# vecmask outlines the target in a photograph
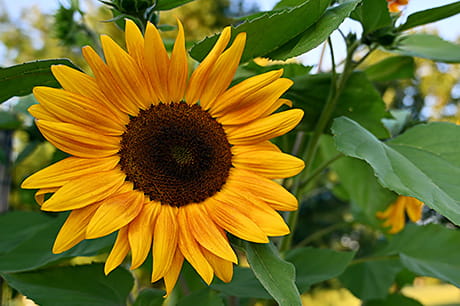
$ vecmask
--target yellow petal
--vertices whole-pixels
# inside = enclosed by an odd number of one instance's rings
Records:
[[[179,209],[178,217],[180,234],[179,241],[179,247],[181,252],[187,260],[194,268],[204,281],[209,285],[213,278],[213,270],[211,266],[204,256],[198,244],[192,234],[189,224],[189,220],[187,220],[187,215],[183,209]]]
[[[293,129],[301,120],[303,116],[303,111],[299,109],[292,109],[269,116],[239,127],[233,128],[226,126],[224,128],[227,133],[229,142],[234,145],[248,145],[262,142],[284,134]]]
[[[212,198],[210,198],[205,201],[205,206],[209,214],[215,223],[230,233],[242,239],[249,241],[260,243],[267,243],[269,241],[265,233],[249,218],[242,212],[234,207],[225,204]]]
[[[143,206],[144,200],[144,196],[142,192],[133,190],[123,193],[114,195],[103,200],[88,225],[86,233],[86,239],[92,239],[102,237],[108,235],[117,230],[130,223],[133,219],[137,217]]]
[[[121,264],[128,253],[129,249],[128,234],[128,227],[122,227],[119,231],[114,245],[106,261],[104,268],[104,273],[107,275],[113,270]]]
[[[61,253],[71,248],[80,242],[85,239],[85,233],[87,226],[91,219],[94,213],[98,208],[100,204],[96,203],[79,209],[73,210],[67,218],[66,222],[64,223],[59,232],[54,243],[52,252],[56,254]]]
[[[112,74],[117,82],[117,87],[121,87],[128,98],[139,108],[145,109],[149,107],[152,103],[148,87],[145,79],[137,64],[129,54],[128,54],[107,35],[102,35],[101,40],[104,52],[105,58]]]
[[[139,214],[129,225],[129,231],[128,236],[132,257],[132,261],[130,269],[135,269],[141,265],[145,260],[150,250],[153,238],[153,233],[156,217],[161,204],[156,202],[149,202],[144,204]]]
[[[406,197],[406,212],[409,218],[412,222],[416,222],[420,220],[422,217],[423,202],[419,201],[419,200],[413,197]]]
[[[168,85],[169,95],[172,102],[180,102],[184,97],[187,82],[188,72],[187,51],[186,53],[185,45],[184,30],[182,24],[178,19],[178,27],[179,31],[175,42],[171,56],[168,74]]]
[[[189,81],[186,93],[186,102],[189,104],[194,104],[199,100],[204,89],[207,84],[210,73],[217,60],[227,45],[230,39],[231,32],[230,27],[226,27],[222,32],[213,48],[199,66],[195,70],[192,74]]]
[[[203,254],[210,264],[214,271],[217,277],[223,281],[223,282],[228,283],[231,281],[233,274],[233,263],[230,261],[221,258],[210,252],[204,248],[201,248]]]
[[[43,204],[45,200],[45,195],[49,193],[55,193],[59,188],[54,187],[52,188],[43,188],[37,191],[34,196],[36,201],[39,205],[43,205]]]
[[[301,172],[305,166],[303,160],[291,155],[285,153],[270,151],[248,151],[233,155],[232,164],[237,168],[247,170],[268,178],[274,179],[291,177]]]
[[[279,105],[278,100],[281,95],[294,83],[291,80],[283,78],[277,80],[255,92],[250,94],[240,101],[239,105],[236,105],[217,119],[222,125],[238,125],[247,123],[260,118],[267,113],[268,110],[273,109],[273,104]]]
[[[292,101],[291,101],[287,99],[279,99],[276,101],[267,108],[262,112],[260,113],[259,118],[265,117],[271,114],[277,110],[283,105],[287,105],[288,107],[292,107]]]
[[[43,203],[42,210],[49,211],[63,211],[81,208],[111,196],[113,194],[123,185],[126,175],[118,170],[113,170],[111,171],[101,172],[80,177],[67,183],[62,187],[49,199]]]
[[[281,77],[283,70],[281,69],[267,72],[259,75],[254,76],[243,81],[232,87],[225,92],[217,99],[215,104],[209,112],[214,116],[222,116],[227,111],[235,109],[236,107],[240,107],[242,102],[251,94],[256,92],[262,88],[272,83]]]
[[[60,89],[45,87],[35,87],[33,91],[35,97],[45,109],[51,113],[61,121],[77,125],[90,127],[105,135],[119,135],[123,134],[125,127],[121,122],[117,122],[117,118],[111,115],[108,109],[105,105],[76,94]]]
[[[173,256],[177,248],[179,236],[178,224],[177,219],[178,209],[169,205],[161,205],[155,225],[154,233],[153,252],[153,262],[152,283],[163,277],[169,269],[173,260]]]
[[[293,211],[298,209],[298,202],[295,196],[293,195],[282,186],[273,181],[246,170],[234,168],[229,177],[227,182],[233,186],[238,190],[248,191],[250,193],[255,197],[265,202],[273,208],[282,211]]]
[[[22,183],[21,188],[33,189],[36,188],[45,188],[62,186],[68,182],[79,177],[89,174],[97,174],[104,171],[108,171],[115,168],[119,161],[119,156],[111,156],[111,157],[96,159],[86,159],[74,157],[69,157],[58,162],[31,175]]]
[[[97,158],[110,156],[118,153],[120,147],[119,143],[121,138],[112,136],[103,136],[97,133],[97,131],[67,123],[53,122],[41,120],[37,120],[36,124],[46,139],[59,149],[74,156],[85,158]]]
[[[148,22],[145,34],[144,49],[145,67],[149,75],[150,84],[161,102],[167,103],[171,101],[168,95],[168,84],[167,79],[169,63],[169,59],[161,37],[154,25]]]
[[[91,68],[96,78],[96,82],[98,86],[110,102],[115,105],[120,111],[133,116],[137,115],[139,111],[139,108],[134,101],[132,101],[130,96],[116,77],[114,76],[109,68],[91,47],[87,46],[82,48],[82,52],[85,59]]]
[[[276,145],[269,141],[265,141],[260,143],[252,145],[240,145],[234,146],[231,148],[232,152],[234,155],[253,151],[266,151],[281,152],[281,151]]]
[[[189,204],[183,208],[187,216],[191,232],[200,245],[216,255],[228,261],[237,263],[237,258],[228,241],[225,235],[216,225],[209,216],[207,212],[202,204]]]
[[[39,104],[34,104],[28,108],[28,112],[34,117],[37,119],[42,119],[48,121],[52,121],[56,122],[61,120],[56,117],[56,116],[45,109]]]
[[[230,47],[225,51],[224,51],[215,64],[209,75],[209,80],[202,93],[200,101],[202,107],[206,110],[211,109],[216,98],[220,96],[229,86],[232,80],[240,61],[244,49],[246,38],[246,33],[243,32],[238,34]]]
[[[167,272],[164,277],[164,281],[166,289],[166,296],[170,294],[174,288],[181,270],[183,264],[184,258],[182,254],[179,249],[176,249],[170,268]]]

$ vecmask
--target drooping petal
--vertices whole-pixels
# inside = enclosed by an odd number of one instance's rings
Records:
[[[117,120],[116,116],[110,116],[110,112],[105,105],[73,93],[60,89],[40,86],[34,88],[33,93],[42,106],[56,117],[60,119],[59,121],[74,124],[80,126],[87,126],[99,131],[100,134],[109,135],[121,135],[125,130],[123,123]]]
[[[71,248],[80,242],[85,239],[85,235],[86,229],[94,213],[99,207],[100,203],[96,203],[85,207],[78,209],[72,211],[63,225],[60,230],[57,236],[52,250],[54,254],[61,253]]]
[[[86,233],[86,239],[92,239],[102,237],[107,235],[117,230],[130,223],[133,219],[137,217],[143,206],[144,200],[144,196],[142,192],[133,190],[123,193],[114,195],[103,200],[88,225]]]
[[[246,37],[246,33],[243,32],[238,34],[230,47],[225,51],[224,51],[215,64],[212,71],[210,72],[207,84],[202,93],[200,101],[202,107],[206,110],[212,108],[215,100],[219,96],[228,88],[232,80],[240,61],[245,45]]]
[[[63,211],[81,208],[111,196],[114,193],[123,185],[126,175],[122,172],[118,170],[109,171],[91,174],[80,177],[67,183],[62,187],[49,199],[43,203],[42,210],[49,211]]]
[[[223,281],[223,282],[228,283],[231,281],[233,274],[233,263],[230,261],[221,258],[217,256],[213,253],[204,248],[201,248],[203,254],[213,269],[217,277]]]
[[[122,263],[129,251],[128,232],[128,227],[122,227],[118,232],[117,238],[113,247],[106,261],[104,268],[104,272],[106,275],[108,274]]]
[[[413,197],[406,197],[406,212],[409,218],[412,222],[416,222],[420,220],[422,218],[422,214],[423,202]]]
[[[51,193],[55,193],[60,188],[54,187],[52,188],[44,188],[40,189],[35,193],[34,198],[35,196],[35,200],[41,207],[45,201],[45,195]]]
[[[21,187],[30,189],[39,188],[46,188],[62,186],[70,181],[85,175],[92,174],[98,174],[98,173],[111,170],[115,168],[119,161],[119,157],[115,155],[110,157],[102,158],[87,159],[74,157],[69,157],[58,162],[31,175],[22,183]]]
[[[206,57],[191,75],[186,92],[186,102],[189,104],[193,104],[200,100],[201,95],[208,82],[210,72],[221,54],[227,45],[230,39],[231,32],[230,27],[226,27],[222,32],[213,48]]]
[[[228,241],[225,235],[216,225],[209,216],[202,204],[189,204],[182,208],[185,212],[189,221],[189,226],[192,234],[200,245],[216,255],[228,261],[237,263],[237,258]]]
[[[184,30],[182,24],[178,19],[178,33],[173,49],[171,56],[168,74],[168,84],[169,96],[172,102],[180,102],[184,98],[188,75],[188,70],[187,53],[185,47],[185,43]]]
[[[85,158],[98,158],[110,156],[116,154],[119,150],[120,137],[106,136],[102,137],[94,130],[67,123],[53,122],[41,120],[37,120],[36,124],[46,139],[59,149],[74,156]]]
[[[153,252],[153,265],[152,282],[156,281],[164,276],[169,269],[173,260],[173,256],[177,247],[179,238],[179,233],[177,217],[178,213],[178,209],[169,205],[161,205],[155,225],[154,233]]]
[[[166,296],[170,294],[172,291],[176,283],[183,264],[184,258],[182,254],[179,249],[176,249],[170,268],[166,273],[164,276],[164,281],[166,289]]]
[[[179,247],[181,252],[187,260],[194,268],[204,281],[209,285],[213,278],[213,270],[211,266],[204,256],[199,245],[191,233],[189,224],[189,220],[187,220],[187,216],[184,210],[179,209],[178,215],[179,228],[180,232],[179,243]]]
[[[278,113],[272,115],[252,122],[242,126],[233,128],[228,126],[223,127],[227,133],[229,142],[234,145],[247,145],[261,142],[284,134],[293,129],[301,120],[303,116],[303,111],[299,109],[293,109]]]
[[[305,165],[303,160],[288,154],[279,152],[269,151],[246,151],[238,154],[234,154],[232,161],[234,167],[251,171],[265,177],[273,179],[291,177],[301,172]]]
[[[148,202],[143,205],[142,209],[138,215],[129,225],[129,231],[128,236],[132,257],[132,261],[130,269],[135,269],[141,265],[145,260],[151,248],[155,222],[161,204],[156,202]]]
[[[205,206],[210,216],[215,223],[230,233],[242,239],[259,243],[267,243],[269,241],[265,233],[249,218],[242,212],[236,208],[229,205],[225,205],[223,202],[215,200],[214,198],[210,198],[205,201]]]

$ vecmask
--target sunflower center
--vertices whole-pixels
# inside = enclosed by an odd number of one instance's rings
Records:
[[[178,207],[193,203],[199,203],[212,196],[221,189],[227,179],[231,165],[232,156],[229,143],[222,126],[198,105],[191,105],[181,102],[177,103],[155,105],[146,110],[141,110],[137,116],[131,118],[121,139],[121,148],[119,152],[121,169],[126,173],[127,180],[133,183],[135,188],[140,190],[149,196],[151,200]]]

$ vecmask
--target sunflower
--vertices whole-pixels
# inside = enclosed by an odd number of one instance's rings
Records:
[[[64,252],[85,239],[93,239],[117,232],[117,238],[105,264],[106,275],[121,264],[130,251],[131,255],[131,269],[139,268],[151,250],[153,257],[152,283],[163,278],[168,294],[174,288],[184,260],[188,261],[208,285],[215,275],[226,283],[230,281],[237,258],[228,241],[227,233],[251,242],[268,243],[268,236],[288,235],[289,229],[277,211],[291,211],[297,208],[297,199],[273,180],[297,175],[304,167],[303,161],[280,151],[270,140],[293,129],[303,117],[303,110],[295,109],[274,113],[281,106],[292,102],[279,97],[293,84],[291,80],[282,77],[282,70],[272,71],[249,78],[229,88],[244,49],[246,33],[239,33],[228,47],[231,36],[230,26],[224,29],[211,51],[189,77],[183,27],[179,21],[177,37],[169,57],[156,26],[149,23],[144,36],[132,21],[126,20],[126,52],[108,36],[101,36],[105,62],[88,46],[83,48],[83,54],[93,73],[94,77],[63,65],[52,66],[52,72],[63,88],[35,87],[34,94],[39,103],[30,107],[29,111],[36,119],[36,125],[47,140],[70,156],[28,177],[22,184],[23,188],[37,189],[36,198],[43,211],[71,211],[55,240],[53,253]]]
[[[406,212],[411,222],[416,222],[420,220],[422,216],[423,203],[417,199],[413,197],[400,195],[395,202],[390,205],[385,211],[381,212],[377,212],[376,216],[380,219],[386,220],[383,224],[384,227],[389,227],[388,233],[393,234],[400,232],[404,228],[406,221]]]
[[[400,12],[400,6],[404,6],[408,4],[409,0],[387,0],[388,4],[389,11],[393,13],[397,13]]]

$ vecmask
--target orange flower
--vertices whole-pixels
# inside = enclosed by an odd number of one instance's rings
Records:
[[[412,222],[415,222],[420,220],[422,216],[422,211],[423,203],[417,199],[413,197],[405,196],[399,196],[396,201],[389,206],[385,211],[376,213],[377,218],[386,220],[383,224],[384,227],[390,227],[388,233],[395,234],[399,232],[404,228],[406,220],[405,215],[405,211]]]
[[[408,4],[408,0],[387,0],[388,4],[389,11],[393,13],[401,12],[400,11],[400,6],[403,6]]]

